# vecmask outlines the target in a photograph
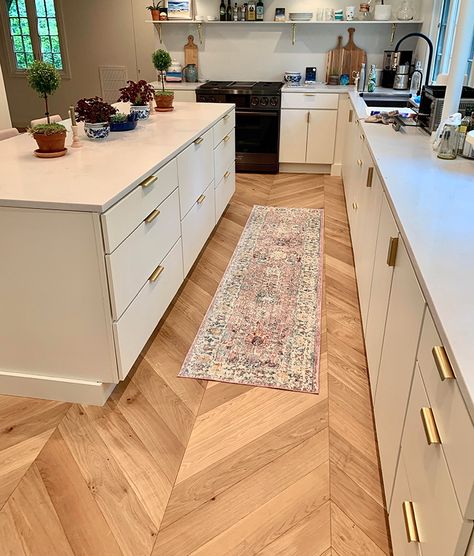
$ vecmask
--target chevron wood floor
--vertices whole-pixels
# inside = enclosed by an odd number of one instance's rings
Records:
[[[180,556],[191,555],[378,556],[391,553],[384,507],[351,248],[341,181],[327,176],[281,174],[276,176],[239,175],[236,194],[188,278],[125,383],[118,386],[104,408],[0,396],[0,555],[85,555]],[[325,208],[325,262],[321,384],[320,395],[313,395],[176,378],[177,373],[220,280],[253,204]]]

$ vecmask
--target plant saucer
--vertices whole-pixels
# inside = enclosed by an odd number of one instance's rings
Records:
[[[155,111],[160,112],[170,112],[174,110],[174,107],[166,108],[161,108],[155,107]]]
[[[43,152],[38,149],[34,150],[34,155],[39,158],[56,158],[64,156],[67,152],[68,150],[69,149],[65,148],[61,150],[54,152]]]

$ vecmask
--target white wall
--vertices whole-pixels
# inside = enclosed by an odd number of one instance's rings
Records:
[[[9,109],[3,77],[2,68],[0,63],[0,129],[11,128],[11,122]]]

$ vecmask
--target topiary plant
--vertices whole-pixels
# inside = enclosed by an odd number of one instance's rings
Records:
[[[48,124],[38,124],[28,129],[28,132],[33,135],[51,135],[58,134],[66,132],[66,128],[62,124],[54,123]]]
[[[27,71],[27,77],[28,83],[33,90],[36,91],[45,102],[45,116],[46,114],[48,124],[50,124],[50,117],[48,103],[48,96],[53,94],[59,87],[61,80],[60,74],[53,65],[36,59]]]
[[[161,49],[156,51],[152,54],[152,58],[153,64],[160,74],[161,78],[162,86],[162,94],[166,94],[164,82],[164,74],[169,68],[172,62],[171,55],[165,50]]]

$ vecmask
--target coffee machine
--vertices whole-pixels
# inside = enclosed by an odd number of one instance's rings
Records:
[[[393,88],[398,66],[405,66],[407,63],[410,67],[412,63],[413,52],[408,50],[398,51],[391,51],[387,50],[384,51],[383,64],[381,83],[382,87],[389,88]]]

